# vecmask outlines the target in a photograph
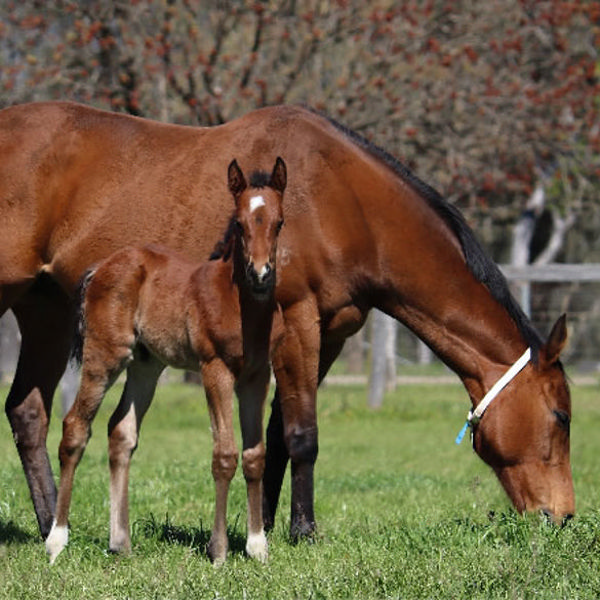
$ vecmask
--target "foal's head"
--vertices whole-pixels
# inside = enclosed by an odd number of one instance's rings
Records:
[[[287,179],[285,162],[278,156],[271,174],[255,171],[247,182],[236,160],[232,161],[228,169],[228,186],[235,200],[235,211],[233,221],[233,233],[238,242],[244,264],[245,280],[257,298],[266,298],[272,292],[275,282],[275,261],[278,235],[283,224],[282,201]]]

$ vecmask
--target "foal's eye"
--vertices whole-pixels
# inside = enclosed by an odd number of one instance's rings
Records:
[[[570,429],[570,417],[565,411],[555,410],[553,412],[558,422],[559,426],[563,429],[568,433]]]

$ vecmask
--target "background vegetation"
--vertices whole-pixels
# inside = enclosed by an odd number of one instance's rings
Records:
[[[419,0],[199,0],[72,1],[4,0],[0,14],[0,105],[52,99],[73,100],[159,120],[207,126],[225,122],[256,108],[275,103],[306,103],[322,110],[391,151],[460,208],[497,262],[600,262],[600,203],[597,199],[600,179],[600,2],[593,0]],[[534,284],[532,291],[533,321],[545,335],[561,312],[568,311],[574,343],[568,357],[593,369],[599,365],[595,349],[600,339],[600,285]],[[415,349],[414,339],[403,337],[398,344]]]
[[[387,398],[381,411],[369,411],[364,404],[365,388],[329,387],[321,392],[319,405],[320,455],[316,471],[316,510],[320,532],[314,544],[291,545],[287,539],[289,490],[286,486],[271,539],[269,566],[259,565],[244,557],[245,517],[245,489],[239,469],[233,483],[229,515],[231,554],[225,567],[215,570],[204,554],[212,523],[213,487],[210,471],[210,437],[208,420],[201,391],[191,385],[162,386],[143,426],[140,448],[132,464],[131,508],[133,552],[128,558],[108,554],[108,476],[105,427],[119,390],[110,392],[95,422],[95,434],[77,473],[71,516],[72,535],[70,544],[51,569],[48,565],[7,421],[0,420],[0,596],[9,599],[210,598],[403,598],[597,598],[600,594],[600,523],[597,457],[600,451],[600,410],[595,389],[583,387],[573,389],[572,464],[577,497],[577,517],[562,529],[548,525],[535,515],[524,519],[514,513],[490,470],[472,452],[467,441],[456,447],[453,440],[465,417],[467,398],[462,386],[407,386]],[[55,467],[61,420],[53,419],[49,444]]]
[[[600,213],[596,197],[600,168],[599,74],[600,2],[589,0],[492,0],[483,3],[470,0],[369,0],[242,0],[196,1],[192,0],[72,1],[5,0],[0,17],[0,106],[35,100],[70,99],[156,119],[209,126],[228,121],[252,109],[275,103],[304,102],[327,112],[399,156],[467,213],[499,260],[506,260],[510,239],[506,229],[514,225],[537,182],[542,179],[549,198],[542,228],[548,231],[554,219],[571,213],[579,225],[562,252],[567,261],[598,260],[597,235]]]

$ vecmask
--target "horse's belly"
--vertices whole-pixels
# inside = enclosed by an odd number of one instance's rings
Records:
[[[349,305],[341,308],[334,312],[332,316],[323,320],[322,335],[329,341],[343,340],[357,332],[364,324],[368,313],[368,309],[362,309],[354,305]]]

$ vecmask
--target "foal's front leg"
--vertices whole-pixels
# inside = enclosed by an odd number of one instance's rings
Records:
[[[243,441],[242,465],[247,487],[247,527],[248,533],[246,551],[250,557],[255,558],[264,563],[268,557],[268,546],[264,530],[262,506],[262,497],[263,493],[262,482],[265,465],[265,448],[263,436],[263,426],[264,404],[268,389],[270,377],[270,368],[266,364],[264,369],[249,378],[239,382],[236,389],[239,400],[239,408],[241,429]]]
[[[228,491],[237,466],[238,452],[234,439],[232,414],[233,406],[234,377],[224,363],[217,358],[202,366],[202,376],[209,410],[213,440],[212,472],[216,490],[216,495],[214,525],[208,547],[208,554],[215,565],[220,565],[225,561],[228,548],[226,516]]]

